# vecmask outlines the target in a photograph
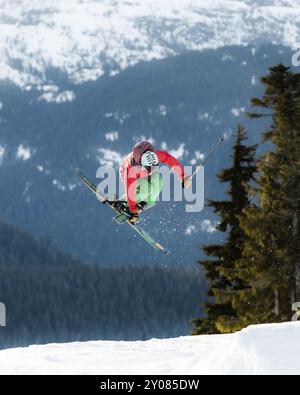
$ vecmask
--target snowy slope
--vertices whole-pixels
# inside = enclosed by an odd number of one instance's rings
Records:
[[[79,83],[89,80],[94,80],[107,71],[113,74],[134,64],[156,58],[160,59],[180,53],[184,50],[197,50],[222,47],[226,45],[236,45],[270,43],[292,46],[300,39],[300,0],[126,0],[63,0],[0,0],[0,80],[8,79],[21,87],[49,83],[47,92],[58,88],[52,85],[47,72],[51,67],[66,73],[71,80]]]
[[[163,340],[153,340],[145,342],[100,342],[77,343],[41,346],[33,346],[28,348],[5,350],[0,352],[0,374],[148,374],[292,374],[300,374],[300,322],[274,325],[253,326],[239,333],[231,335],[191,337]]]

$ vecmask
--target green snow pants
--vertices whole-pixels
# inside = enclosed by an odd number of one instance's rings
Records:
[[[162,179],[161,175],[157,173],[153,173],[152,175],[147,178],[142,178],[137,180],[136,191],[136,195],[137,203],[139,203],[143,202],[150,206],[155,204],[162,190]]]
[[[149,206],[154,206],[162,190],[162,179],[161,175],[157,173],[152,173],[150,177],[142,178],[138,179],[136,183],[136,200],[137,204],[143,203]],[[126,195],[121,198],[121,200],[127,200]]]

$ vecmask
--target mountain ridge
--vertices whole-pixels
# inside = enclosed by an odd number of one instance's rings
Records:
[[[48,74],[49,69],[56,68],[68,75],[69,80],[79,84],[88,81],[94,81],[104,74],[114,75],[125,69],[142,61],[161,59],[180,54],[187,50],[201,50],[211,48],[218,48],[230,45],[252,45],[256,47],[262,44],[270,43],[292,47],[300,40],[300,28],[298,22],[300,14],[299,0],[267,0],[263,1],[249,0],[182,0],[178,1],[138,0],[129,0],[125,2],[120,0],[84,1],[77,0],[71,4],[57,0],[46,0],[42,4],[38,1],[24,0],[20,1],[2,0],[0,15],[0,81],[7,79],[24,89],[45,88],[44,99],[51,100],[72,101],[73,97],[71,93],[63,90]]]

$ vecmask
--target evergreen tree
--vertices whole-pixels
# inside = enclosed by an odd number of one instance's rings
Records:
[[[266,116],[272,116],[272,123],[269,129],[264,134],[264,141],[272,144],[272,151],[265,153],[257,165],[260,173],[258,180],[258,204],[246,209],[241,220],[241,226],[247,237],[244,247],[243,256],[238,263],[240,278],[250,284],[251,288],[241,297],[239,306],[243,313],[244,325],[256,323],[285,321],[291,319],[291,305],[296,301],[300,301],[300,230],[299,226],[300,212],[300,74],[293,74],[289,68],[280,65],[270,69],[269,75],[261,80],[266,88],[265,94],[262,99],[255,98],[252,102],[254,106],[259,106],[263,110],[261,114],[250,114],[255,118]]]
[[[235,266],[236,262],[242,257],[245,236],[244,232],[240,227],[240,217],[244,209],[250,205],[248,191],[249,186],[254,177],[256,171],[255,158],[256,146],[246,146],[247,134],[244,128],[239,125],[236,138],[236,143],[233,150],[233,167],[222,171],[218,176],[221,182],[231,184],[228,193],[230,200],[226,201],[209,201],[209,206],[214,208],[215,213],[219,215],[221,219],[218,229],[221,232],[226,233],[226,240],[224,244],[218,245],[205,246],[203,249],[206,255],[215,259],[198,262],[205,268],[207,278],[210,283],[210,287],[208,295],[211,300],[205,304],[206,318],[194,320],[194,334],[230,333],[240,328],[240,321],[237,311],[236,298],[239,292],[248,288],[247,283],[239,278]]]

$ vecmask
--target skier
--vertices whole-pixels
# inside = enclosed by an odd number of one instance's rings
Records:
[[[142,141],[134,146],[132,152],[123,159],[120,169],[120,175],[125,187],[126,195],[120,199],[126,202],[126,207],[129,211],[131,216],[128,221],[135,223],[139,218],[139,212],[149,206],[153,206],[162,190],[162,177],[155,171],[160,162],[172,168],[182,183],[182,188],[188,188],[191,184],[191,180],[186,175],[183,167],[177,159],[165,151],[155,150],[152,144],[146,141]]]
[[[160,162],[166,164],[172,168],[178,176],[182,183],[182,188],[187,188],[191,185],[191,181],[201,168],[224,141],[224,136],[213,147],[191,176],[186,177],[183,167],[178,160],[166,152],[155,150],[151,143],[144,141],[135,145],[132,152],[128,156],[124,158],[120,170],[121,178],[125,184],[126,195],[120,200],[116,200],[110,201],[108,197],[98,189],[96,185],[85,176],[78,168],[74,169],[76,174],[84,185],[97,196],[100,201],[114,210],[118,214],[114,218],[115,222],[122,223],[127,222],[135,232],[156,250],[165,254],[169,252],[147,232],[139,225],[135,225],[138,218],[139,212],[143,210],[148,206],[155,204],[156,200],[162,189],[162,178],[155,170]]]

